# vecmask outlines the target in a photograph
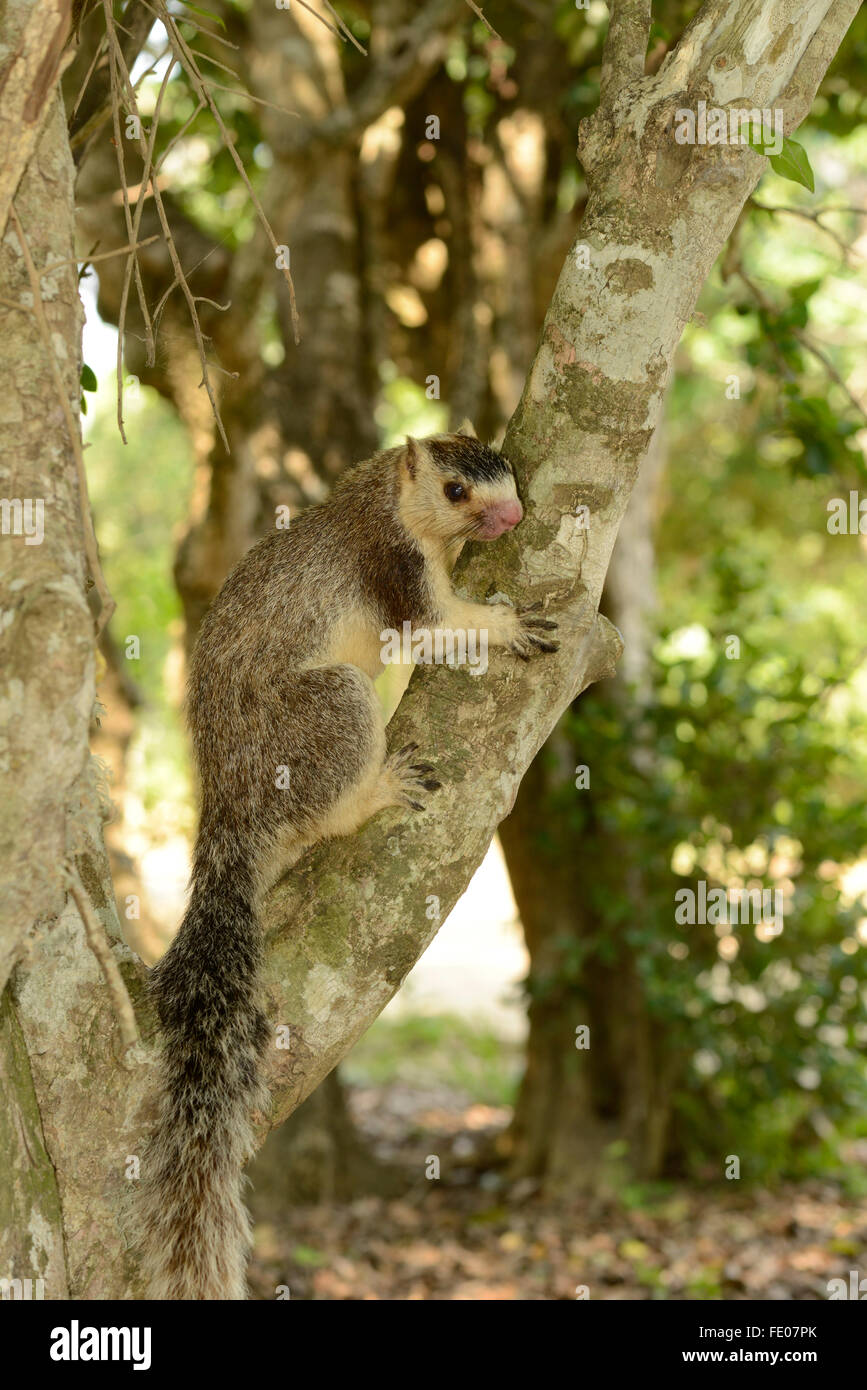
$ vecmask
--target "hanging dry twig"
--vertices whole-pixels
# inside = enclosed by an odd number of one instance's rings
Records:
[[[299,5],[306,10],[319,22],[331,32],[336,37],[340,38],[340,31],[304,0],[298,0]]]
[[[126,175],[124,148],[120,125],[120,108],[117,53],[119,49],[110,0],[104,0],[110,73],[111,115],[113,125],[118,173],[129,245],[135,244],[138,235],[134,230]],[[117,422],[122,441],[127,443],[123,422],[123,363],[125,318],[130,276],[128,272],[125,276],[117,345]],[[146,337],[148,362],[155,356],[154,336],[137,255],[134,253],[126,270],[135,274],[136,289]]]
[[[19,242],[33,297],[32,311],[46,350],[59,401],[64,417],[76,465],[79,488],[79,501],[86,556],[91,576],[100,598],[101,605],[96,625],[96,636],[101,633],[116,605],[109,591],[101,569],[89,502],[86,475],[78,425],[74,417],[60,371],[52,341],[51,332],[44,310],[39,274],[36,270],[22,225],[13,203],[9,210],[9,218]],[[15,306],[26,312],[26,305]]]
[[[472,0],[466,0],[466,2],[472,10],[490,32],[492,36],[503,42],[502,38],[493,27],[477,4]]]
[[[112,77],[112,100],[116,137],[119,141],[119,113],[122,88],[130,111],[137,118],[138,140],[145,170],[142,180],[142,189],[149,180],[158,217],[177,282],[186,300],[202,367],[202,383],[206,390],[220,437],[227,451],[229,447],[209,369],[205,344],[194,297],[182,267],[166,213],[155,172],[152,167],[153,147],[158,126],[159,109],[155,110],[149,140],[145,136],[136,97],[112,21],[110,0],[103,0],[110,55],[114,66]],[[122,435],[122,356],[123,336],[119,321],[118,370],[118,419]],[[155,345],[149,317],[146,321],[148,361],[151,365],[155,357]],[[130,241],[134,238],[144,200],[139,198],[135,224],[129,219]],[[168,32],[174,28],[171,17],[166,9],[160,17]],[[161,87],[158,102],[162,99],[174,61],[168,69]],[[124,183],[124,206],[128,208],[128,194]]]
[[[294,285],[289,267],[281,264],[280,247],[259,199],[250,181],[243,163],[216,104],[192,54],[171,14],[166,7],[165,0],[158,0],[157,11],[167,33],[172,47],[188,76],[198,99],[205,101],[217,125],[224,144],[248,192],[260,222],[278,258],[278,268],[282,270],[289,291],[291,316],[295,341],[300,342],[299,320]]]
[[[168,143],[154,167],[154,173],[158,175],[162,169],[169,154],[186,134],[199,115],[205,108],[205,103],[199,102],[191,115],[175,135]]]
[[[133,1006],[116,961],[104,931],[78,874],[72,868],[67,868],[65,874],[68,890],[76,905],[83,924],[87,941],[103,973],[117,1019],[124,1048],[129,1049],[140,1040]]]
[[[156,330],[159,331],[163,311],[168,300],[174,290],[179,284],[176,276],[163,293],[153,312],[153,319]],[[221,247],[225,244],[225,238],[216,245],[210,248],[190,269],[188,273],[192,275],[202,265]]]
[[[53,263],[44,267],[38,273],[41,277],[57,269],[67,265],[73,264],[81,267],[81,275],[85,272],[88,265],[110,259],[120,255],[128,255],[160,239],[155,234],[132,246],[126,245],[107,252],[96,254],[90,254],[84,259],[77,257]]]
[[[282,269],[289,291],[291,316],[296,343],[301,340],[294,285],[288,266],[282,265],[281,249],[211,92],[218,89],[256,101],[247,92],[205,79],[197,63],[197,52],[187,44],[176,20],[162,0],[153,5],[144,0],[145,7],[165,27],[172,59],[163,77],[146,139],[135,92],[141,78],[133,85],[118,36],[110,0],[103,0],[110,74],[112,117],[125,219],[130,246],[135,248],[143,211],[145,190],[149,184],[174,273],[174,280],[152,316],[147,309],[138,258],[133,254],[125,270],[118,323],[117,416],[121,438],[126,439],[123,424],[123,358],[128,297],[133,276],[144,324],[147,362],[150,367],[155,362],[156,338],[161,312],[172,289],[180,287],[187,305],[202,367],[202,384],[207,392],[218,431],[225,448],[229,447],[211,374],[215,370],[235,375],[208,359],[206,344],[198,316],[197,303],[209,302],[192,293],[173,238],[156,177],[169,153],[204,109],[208,109],[216,122],[223,145],[229,153],[250,196],[260,222],[277,256],[278,269]],[[184,71],[197,99],[196,108],[155,164],[154,150],[162,101],[176,62]],[[133,214],[125,170],[124,147],[120,130],[122,108],[135,117],[138,143],[144,167],[140,183],[140,194]],[[218,41],[220,37],[184,15],[182,23],[189,22],[194,29]],[[204,54],[198,55],[235,76],[231,69]]]
[[[356,38],[347,24],[331,4],[329,0],[323,0],[325,6],[334,18],[343,34],[353,45],[353,46],[366,57],[368,52]]]

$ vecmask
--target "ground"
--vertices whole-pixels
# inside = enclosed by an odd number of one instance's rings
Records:
[[[619,1202],[547,1199],[530,1182],[507,1188],[495,1168],[478,1170],[478,1154],[491,1151],[509,1119],[508,1107],[467,1103],[466,1094],[444,1084],[430,1087],[394,1083],[354,1089],[351,1102],[356,1121],[379,1157],[406,1173],[406,1192],[393,1199],[370,1196],[349,1203],[296,1207],[257,1227],[251,1283],[254,1298],[274,1299],[281,1285],[296,1299],[352,1300],[356,1299],[505,1301],[576,1299],[585,1285],[590,1299],[723,1299],[796,1300],[827,1299],[829,1279],[867,1272],[867,1197],[852,1198],[831,1181],[783,1185],[773,1191],[736,1181],[704,1188],[662,1185],[629,1193]],[[441,1178],[425,1177],[431,1156],[439,1156]]]

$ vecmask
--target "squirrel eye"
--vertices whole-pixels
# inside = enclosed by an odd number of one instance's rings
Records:
[[[444,492],[449,501],[456,502],[462,499],[465,495],[465,490],[462,484],[455,482],[450,482],[444,485]]]

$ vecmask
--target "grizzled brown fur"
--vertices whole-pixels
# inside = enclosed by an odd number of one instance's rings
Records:
[[[201,784],[201,818],[195,849],[189,906],[176,938],[151,977],[163,1031],[163,1089],[158,1127],[143,1164],[144,1244],[151,1295],[159,1299],[243,1298],[250,1230],[241,1196],[243,1164],[252,1152],[251,1110],[268,1106],[258,1078],[258,1060],[270,1034],[256,988],[263,946],[257,916],[261,893],[311,844],[325,836],[350,833],[379,810],[394,804],[422,810],[425,794],[438,788],[429,763],[414,761],[415,744],[387,757],[383,722],[373,680],[380,670],[380,632],[403,625],[487,628],[489,643],[510,646],[521,658],[555,646],[542,632],[555,624],[504,605],[471,605],[453,595],[448,574],[464,539],[500,533],[521,518],[509,463],[475,439],[459,434],[409,442],[350,469],[325,503],[305,512],[252,548],[231,573],[203,622],[190,670],[188,714]]]

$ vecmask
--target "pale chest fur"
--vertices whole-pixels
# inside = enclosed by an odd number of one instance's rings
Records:
[[[325,652],[316,659],[315,666],[322,666],[343,663],[349,663],[358,667],[374,680],[381,674],[384,668],[381,656],[382,650],[381,625],[369,610],[359,605],[343,612],[331,628]]]

